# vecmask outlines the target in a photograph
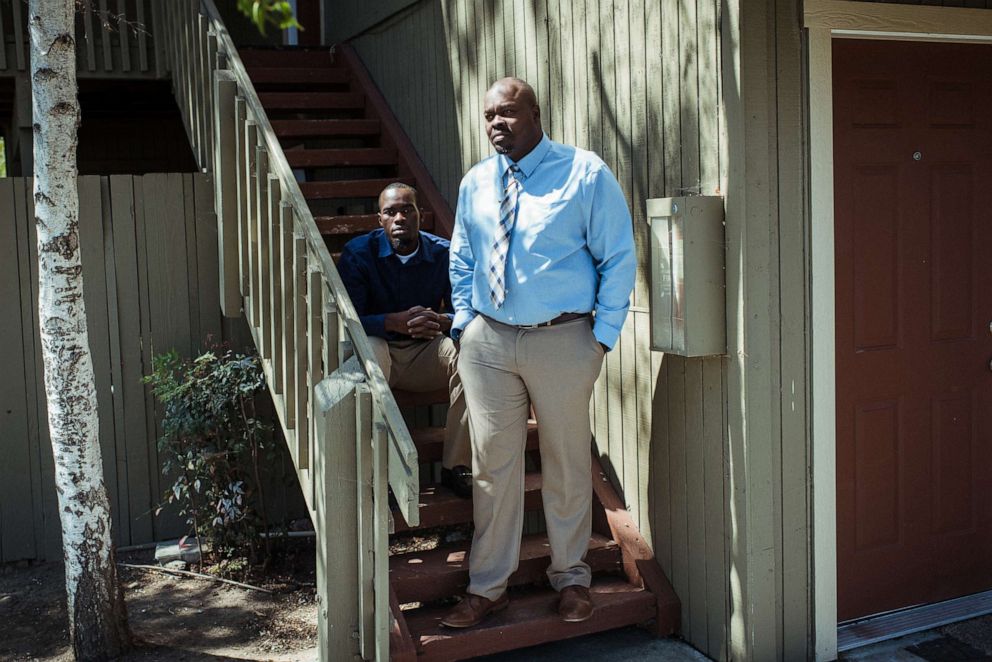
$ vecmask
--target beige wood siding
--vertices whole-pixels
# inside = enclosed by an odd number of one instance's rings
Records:
[[[139,544],[183,532],[174,513],[152,516],[165,487],[157,458],[158,414],[154,401],[140,378],[151,370],[151,356],[174,348],[186,357],[224,339],[241,348],[250,343],[246,327],[221,318],[219,307],[216,222],[213,211],[213,187],[207,175],[167,174],[143,176],[83,177],[79,179],[81,240],[88,327],[95,368],[104,469],[115,525],[115,540],[118,545]],[[0,563],[22,559],[61,558],[60,537],[37,327],[37,272],[30,178],[0,178],[0,341],[0,498]]]
[[[549,136],[600,153],[618,177],[633,211],[640,265],[632,310],[618,346],[610,353],[594,395],[594,429],[598,449],[640,527],[648,537],[682,601],[684,638],[718,659],[798,659],[809,653],[807,357],[804,117],[799,1],[624,0],[469,2],[465,0],[425,0],[353,41],[449,201],[455,202],[460,177],[473,163],[491,153],[481,125],[481,97],[491,81],[506,74],[524,77],[536,87]],[[696,193],[727,195],[728,357],[689,360],[650,351],[645,199]]]

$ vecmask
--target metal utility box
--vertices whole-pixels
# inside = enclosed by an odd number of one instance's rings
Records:
[[[690,196],[647,200],[647,218],[650,226],[651,248],[651,349],[688,357],[719,355],[726,353],[726,293],[724,211],[723,198],[718,196]]]

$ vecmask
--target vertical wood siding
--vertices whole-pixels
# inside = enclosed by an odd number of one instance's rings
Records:
[[[726,359],[687,359],[650,351],[647,230],[644,199],[694,193],[717,194],[726,175],[726,125],[721,98],[720,0],[695,0],[659,3],[642,0],[469,2],[462,0],[422,1],[397,20],[359,36],[353,41],[452,206],[462,176],[473,163],[492,153],[482,127],[481,98],[492,80],[509,74],[527,79],[537,90],[546,131],[553,139],[594,150],[612,167],[631,205],[640,266],[631,310],[618,346],[609,354],[594,395],[594,432],[600,453],[642,531],[648,536],[683,603],[683,634],[692,644],[716,657],[727,657],[729,608],[728,536],[725,450],[727,446]]]
[[[166,511],[156,518],[152,514],[164,490],[156,448],[159,415],[149,390],[140,380],[151,371],[151,356],[174,348],[185,356],[201,352],[208,337],[246,347],[247,331],[221,318],[219,305],[216,222],[213,210],[213,187],[207,175],[165,174],[79,178],[81,245],[88,328],[95,369],[105,478],[114,518],[116,544],[139,544],[181,533],[177,518]],[[30,179],[9,178],[0,181],[0,328],[0,563],[24,559],[61,558],[61,546],[37,325],[37,265]]]

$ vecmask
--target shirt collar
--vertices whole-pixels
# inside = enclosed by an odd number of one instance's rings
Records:
[[[434,257],[430,250],[426,250],[424,234],[421,230],[419,233],[419,249],[415,255],[405,264],[413,264],[423,260],[430,262],[434,262]],[[391,243],[386,235],[384,230],[380,230],[378,253],[378,258],[386,258],[395,254],[394,250]]]
[[[552,143],[546,134],[542,134],[542,139],[533,149],[516,163],[524,177],[530,177],[534,171],[551,149]],[[501,177],[513,163],[506,155],[498,154],[499,164],[499,173]]]

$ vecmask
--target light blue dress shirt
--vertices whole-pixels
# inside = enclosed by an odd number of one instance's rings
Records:
[[[516,219],[512,231],[506,265],[507,288],[505,304],[497,310],[491,301],[488,278],[494,235],[499,225],[499,210],[511,161],[505,155],[494,155],[476,164],[461,181],[450,254],[450,275],[454,316],[452,335],[455,339],[478,313],[510,325],[529,325],[549,321],[564,313],[596,313],[593,330],[597,340],[610,349],[616,343],[625,320],[634,283],[636,263],[631,217],[619,183],[604,162],[592,152],[557,143],[544,136],[540,143],[517,163],[521,182]]]

